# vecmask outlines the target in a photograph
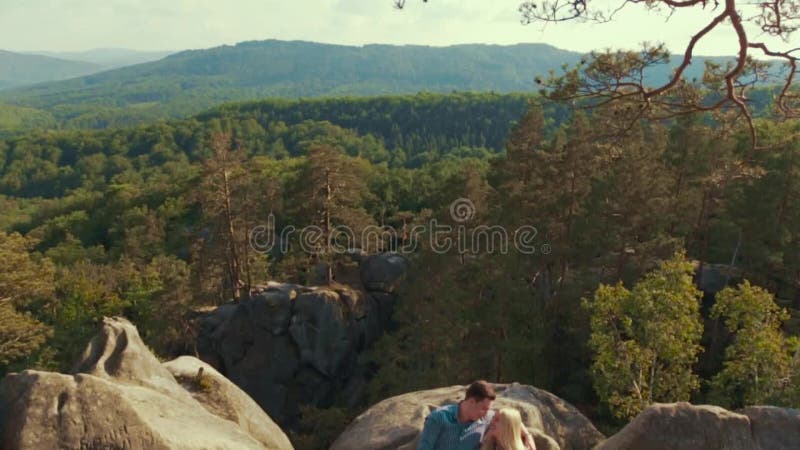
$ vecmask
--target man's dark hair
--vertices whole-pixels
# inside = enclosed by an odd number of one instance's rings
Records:
[[[494,389],[492,385],[486,381],[482,380],[478,380],[469,385],[466,391],[465,399],[473,398],[478,401],[482,401],[486,399],[495,400],[496,398],[496,394]]]

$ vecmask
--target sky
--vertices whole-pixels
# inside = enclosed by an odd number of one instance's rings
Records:
[[[175,50],[207,48],[244,41],[269,39],[300,40],[351,45],[374,43],[442,46],[463,43],[513,44],[518,43],[547,43],[563,49],[585,52],[608,48],[637,48],[642,41],[663,42],[674,52],[682,51],[693,33],[709,21],[714,12],[697,9],[678,11],[667,21],[665,12],[647,12],[642,5],[629,5],[618,14],[613,22],[604,24],[576,23],[541,24],[521,25],[518,10],[519,0],[428,0],[409,0],[404,10],[394,9],[392,0],[0,0],[0,49],[15,51],[80,51],[98,48],[125,48],[141,50]],[[715,31],[696,49],[695,54],[726,55],[735,52],[735,37],[728,26],[723,30]],[[621,1],[595,0],[591,3],[608,9],[619,5]]]

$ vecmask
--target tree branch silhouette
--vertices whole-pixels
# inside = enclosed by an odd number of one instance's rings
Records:
[[[786,43],[800,25],[800,0],[774,0],[752,3],[741,0],[621,0],[613,9],[598,7],[597,0],[541,0],[524,2],[518,5],[522,23],[578,21],[610,22],[621,9],[637,4],[651,10],[668,10],[670,19],[675,10],[697,8],[719,11],[706,25],[694,33],[684,48],[681,62],[666,81],[654,87],[645,85],[645,71],[653,65],[667,63],[669,55],[664,46],[645,44],[640,52],[594,52],[575,67],[560,74],[536,80],[548,97],[555,100],[592,100],[583,102],[590,107],[604,106],[611,102],[622,101],[635,112],[629,116],[633,120],[644,118],[663,119],[691,113],[717,110],[736,111],[747,124],[753,148],[758,148],[758,138],[746,92],[755,85],[776,82],[781,86],[774,100],[774,109],[781,117],[795,119],[800,117],[800,98],[796,81],[799,48],[787,50],[775,50],[766,43],[753,40],[745,27],[748,22],[758,27],[760,34],[776,37]],[[724,67],[707,61],[705,74],[701,83],[688,83],[684,78],[685,71],[692,63],[696,46],[713,31],[729,26],[736,35],[737,51],[732,62]],[[783,61],[785,68],[777,77],[771,74],[769,63],[754,60],[753,53]],[[404,8],[406,0],[395,0],[395,7]],[[701,86],[710,95],[702,95],[697,92]],[[742,10],[749,10],[754,13],[743,17]],[[629,124],[623,124],[622,129],[630,129]]]

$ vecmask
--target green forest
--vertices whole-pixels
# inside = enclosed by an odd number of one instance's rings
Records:
[[[224,105],[191,117],[102,130],[54,129],[54,119],[27,109],[0,113],[11,125],[0,144],[0,375],[25,368],[67,371],[104,315],[129,317],[153,351],[165,359],[190,352],[192,311],[233,301],[252,286],[272,280],[323,284],[312,269],[320,257],[290,246],[288,253],[249,251],[248,231],[274,215],[277,227],[318,223],[322,209],[333,223],[358,230],[375,225],[398,229],[436,219],[447,222],[455,199],[470,199],[476,211],[463,225],[469,231],[483,225],[535,228],[535,252],[437,251],[424,238],[409,257],[411,264],[392,327],[369,355],[375,369],[369,386],[369,404],[308,412],[293,436],[314,435],[318,448],[325,448],[351,418],[376,401],[413,390],[465,383],[477,378],[534,385],[570,401],[606,430],[616,429],[651,403],[688,400],[733,408],[755,403],[800,406],[800,321],[800,121],[779,121],[763,114],[754,121],[761,146],[754,150],[746,125],[722,112],[687,114],[661,121],[634,120],[624,134],[615,133],[626,104],[611,103],[588,110],[553,103],[538,95],[457,93],[302,100],[270,100]],[[329,168],[343,194],[319,205],[320,167]],[[712,297],[699,290],[710,267],[724,274],[725,289]],[[379,252],[392,242],[356,242],[363,249]]]
[[[536,78],[547,77],[550,72],[561,73],[563,65],[572,66],[588,56],[580,53],[563,50],[544,44],[522,44],[503,46],[476,44],[443,47],[378,45],[348,46],[299,41],[266,40],[245,42],[201,50],[186,50],[157,61],[120,68],[77,78],[0,91],[0,125],[0,136],[19,129],[20,121],[26,130],[46,126],[70,129],[131,127],[168,119],[184,118],[201,113],[224,102],[258,100],[266,97],[291,99],[304,98],[413,94],[421,91],[439,93],[466,92],[494,92],[505,93],[530,91]],[[656,85],[668,79],[681,58],[674,58],[648,68],[644,81],[649,85]],[[685,73],[687,80],[702,80],[706,62],[725,66],[731,58],[698,56]],[[751,100],[757,111],[769,101],[769,94],[753,92]],[[7,118],[7,108],[25,108],[13,112],[20,120]],[[772,65],[766,73],[781,72],[779,65]]]

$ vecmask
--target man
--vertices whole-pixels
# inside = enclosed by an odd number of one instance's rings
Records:
[[[456,404],[445,406],[434,410],[427,418],[416,450],[477,450],[480,446],[482,438],[494,415],[491,406],[496,397],[495,391],[492,385],[485,381],[479,380],[472,383],[466,390],[465,399]],[[534,440],[525,431],[523,439],[527,445]]]

